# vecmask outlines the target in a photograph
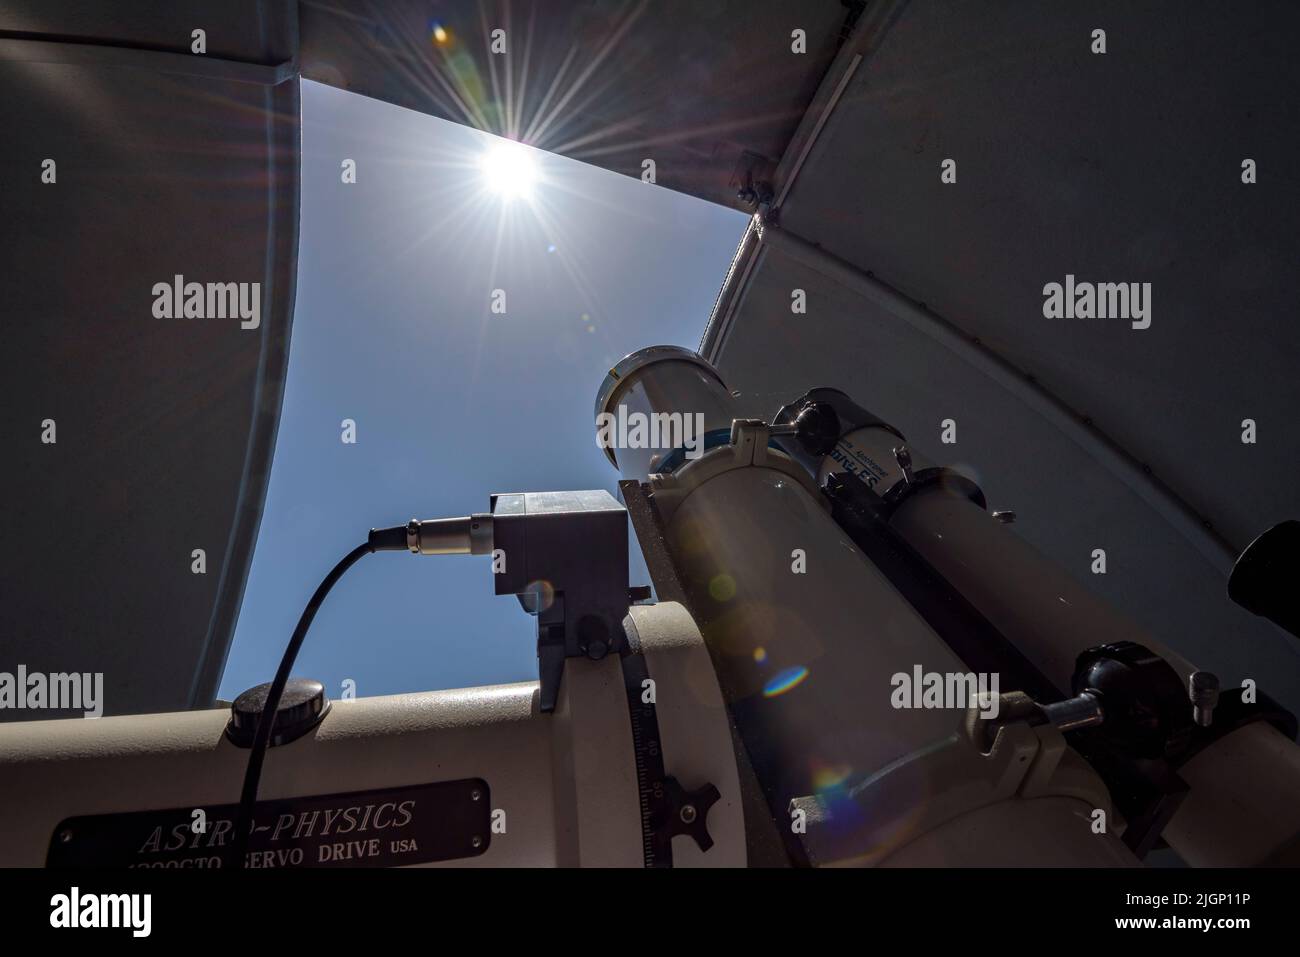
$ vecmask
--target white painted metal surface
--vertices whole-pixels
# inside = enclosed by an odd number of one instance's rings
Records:
[[[493,833],[485,854],[432,866],[643,866],[641,820],[627,701],[618,657],[567,660],[557,712],[539,713],[537,682],[338,701],[314,732],[269,752],[258,800],[348,793],[471,778],[487,781],[492,809],[504,812],[504,832]],[[224,738],[227,710],[0,724],[0,809],[0,866],[42,866],[56,827],[68,817],[178,808],[207,808],[237,802],[248,753]],[[630,609],[666,717],[660,729],[665,768],[689,789],[712,782],[723,795],[707,818],[716,845],[706,854],[674,838],[675,866],[744,866],[745,848],[735,762],[723,707],[698,630],[680,605],[664,603]]]

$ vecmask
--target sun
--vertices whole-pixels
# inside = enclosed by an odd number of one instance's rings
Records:
[[[480,157],[479,168],[485,185],[488,190],[505,200],[522,199],[531,199],[538,179],[537,163],[532,150],[528,147],[513,140],[498,140]]]

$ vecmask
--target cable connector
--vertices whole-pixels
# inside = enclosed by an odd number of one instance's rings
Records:
[[[388,528],[371,528],[368,537],[368,544],[371,551],[392,550],[404,550],[408,549],[407,538],[407,526],[396,526]]]
[[[407,525],[371,530],[368,540],[372,550],[407,550],[415,554],[434,555],[467,554],[490,554],[493,549],[493,515],[484,513],[477,513],[469,516],[428,520],[411,520]]]

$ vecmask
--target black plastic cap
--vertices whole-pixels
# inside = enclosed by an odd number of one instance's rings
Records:
[[[303,678],[291,678],[287,683],[276,711],[270,743],[272,747],[288,743],[304,735],[318,725],[329,711],[330,703],[323,686],[319,681]],[[258,724],[272,684],[265,683],[243,692],[231,706],[231,716],[226,728],[226,735],[237,747],[252,747]]]
[[[794,420],[798,430],[796,434],[799,441],[810,454],[818,456],[829,454],[834,448],[841,435],[841,425],[838,415],[828,403],[820,402],[808,402]]]

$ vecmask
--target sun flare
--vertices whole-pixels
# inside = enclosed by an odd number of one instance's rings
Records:
[[[504,199],[531,199],[538,179],[537,162],[530,148],[512,140],[501,140],[493,145],[480,159],[479,166],[484,183],[488,190]]]

